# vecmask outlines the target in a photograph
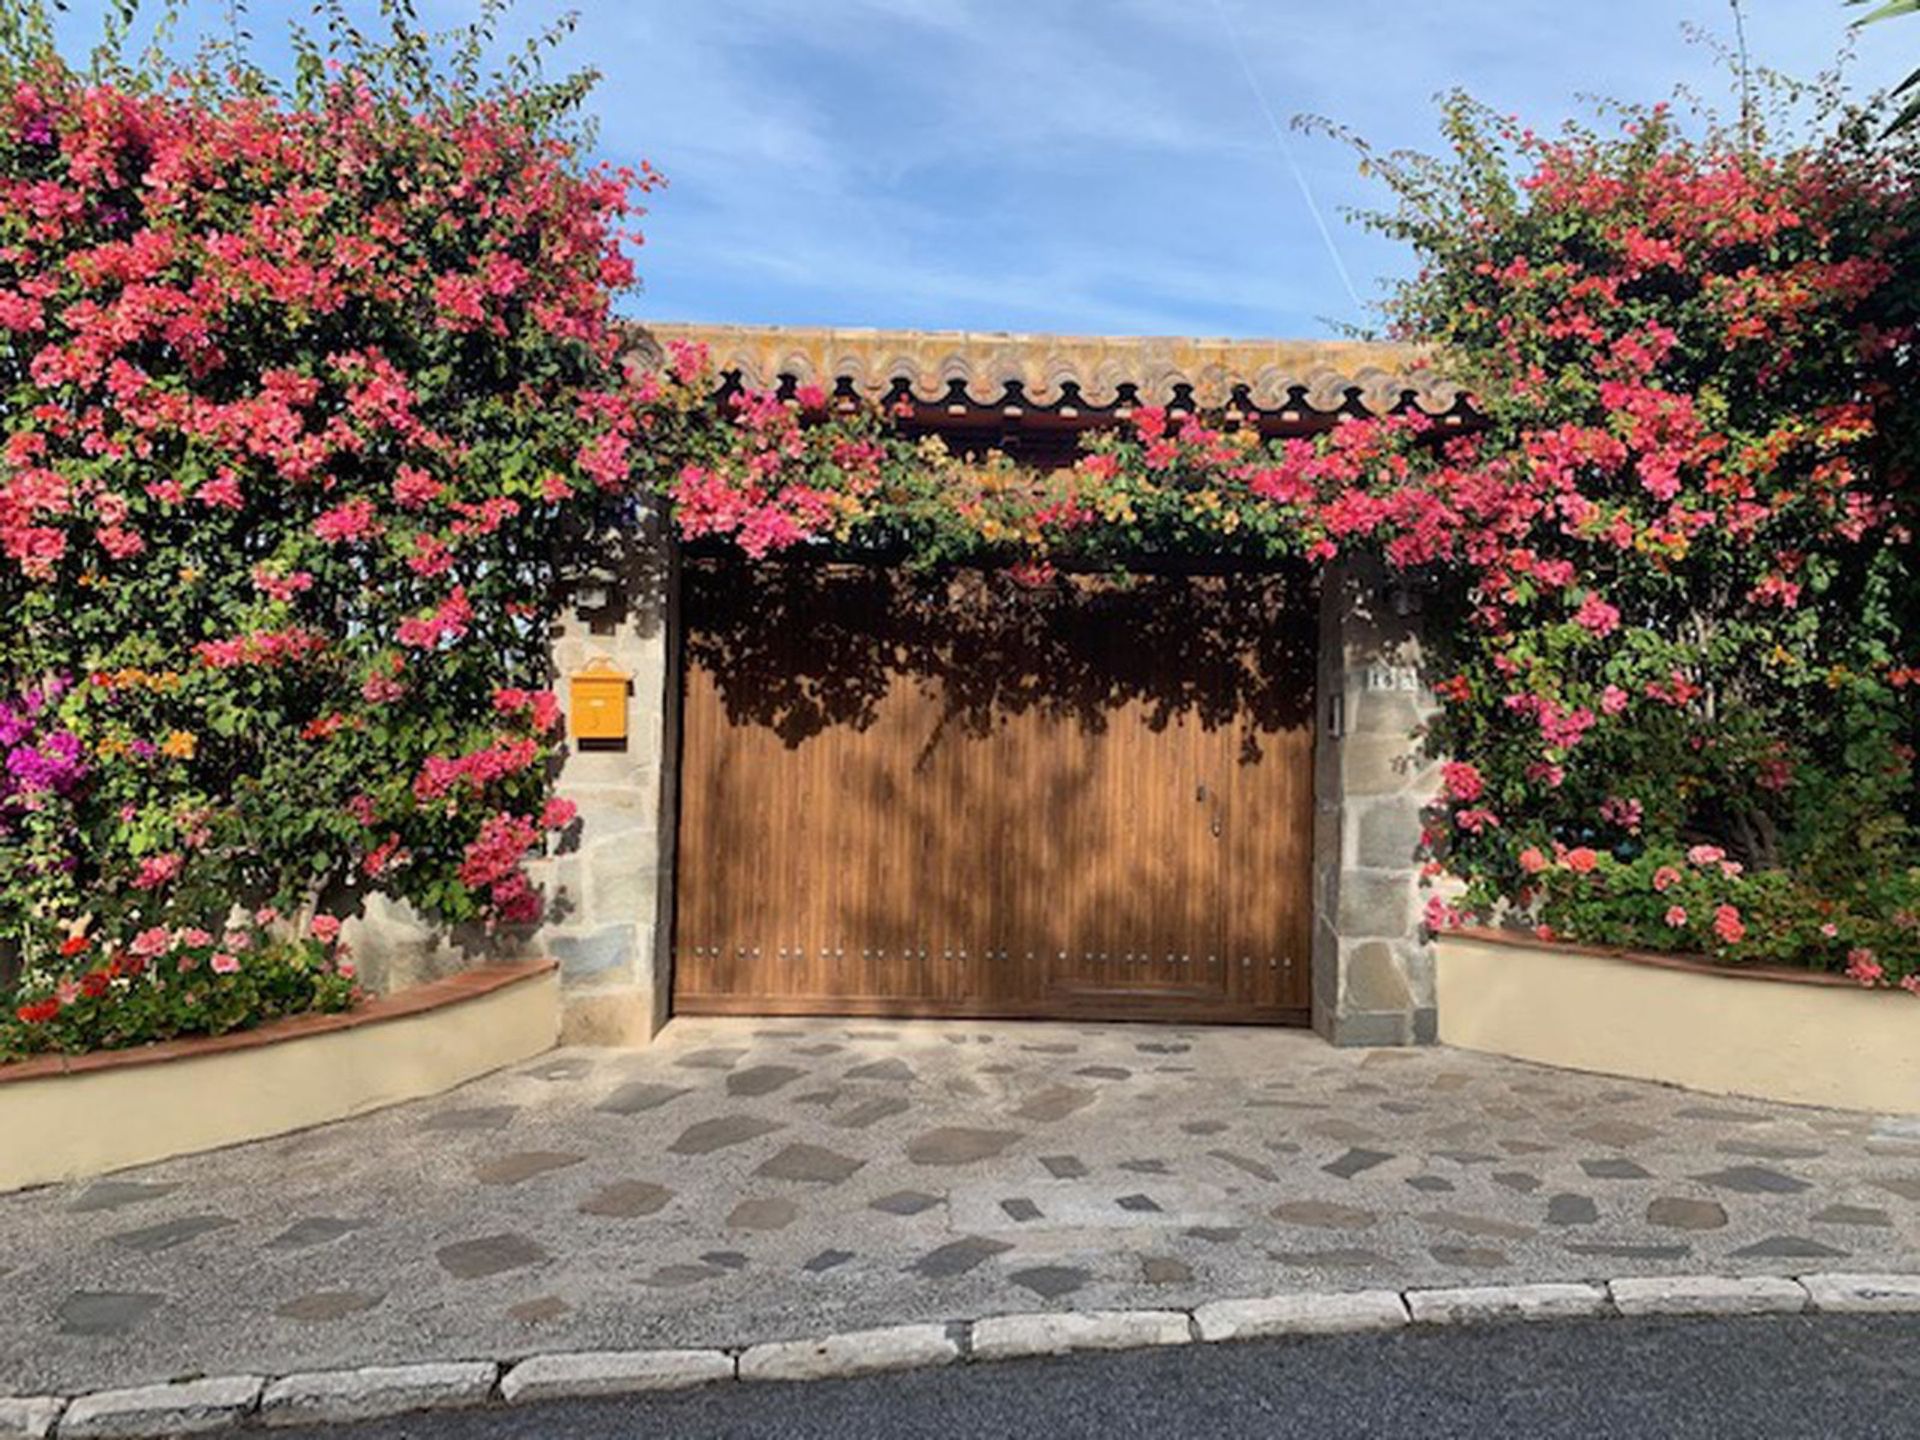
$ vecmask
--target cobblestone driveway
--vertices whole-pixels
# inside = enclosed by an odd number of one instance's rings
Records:
[[[884,1323],[1061,1307],[1150,1306],[1298,1290],[1656,1274],[1920,1270],[1920,1124],[1715,1098],[1440,1050],[1335,1051],[1303,1032],[1100,1026],[680,1020],[647,1052],[563,1051],[441,1097],[304,1134],[0,1199],[0,1395],[230,1372],[576,1349],[736,1343]]]

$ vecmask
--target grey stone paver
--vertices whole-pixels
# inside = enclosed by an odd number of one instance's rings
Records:
[[[526,1151],[513,1153],[485,1162],[476,1168],[475,1178],[480,1184],[503,1186],[512,1185],[581,1163],[586,1157],[580,1153],[555,1151]]]
[[[217,1215],[190,1215],[134,1230],[122,1232],[111,1237],[113,1242],[128,1249],[146,1253],[155,1253],[188,1243],[207,1233],[224,1229],[235,1223],[231,1218]]]
[[[297,1297],[277,1307],[275,1314],[284,1318],[317,1323],[333,1322],[374,1308],[385,1298],[382,1293],[351,1290],[316,1291]]]
[[[799,1067],[779,1065],[758,1065],[731,1072],[726,1078],[726,1090],[731,1095],[750,1098],[771,1094],[805,1075],[806,1071]]]
[[[730,1114],[695,1123],[682,1132],[668,1149],[675,1155],[702,1155],[760,1138],[783,1128],[780,1123],[752,1115]]]
[[[180,1187],[173,1184],[154,1184],[108,1179],[85,1186],[68,1207],[74,1213],[84,1213],[95,1210],[116,1209],[164,1197]]]
[[[1648,1203],[1646,1221],[1655,1227],[1685,1230],[1717,1230],[1729,1224],[1728,1212],[1719,1202],[1682,1197],[1658,1197]]]
[[[310,1132],[0,1199],[0,1395],[143,1385],[190,1374],[281,1374],[545,1353],[729,1350],[763,1341],[981,1316],[1189,1309],[1215,1300],[1374,1288],[1449,1291],[1679,1275],[1920,1274],[1920,1141],[1866,1117],[1710,1097],[1451,1052],[1335,1050],[1305,1033],[1229,1027],[680,1020],[648,1051],[565,1050],[443,1095]]]
[[[60,1332],[70,1335],[105,1337],[126,1334],[134,1329],[162,1304],[163,1297],[157,1294],[113,1292],[75,1292],[57,1306],[55,1313]]]
[[[343,1237],[362,1227],[366,1222],[328,1216],[311,1216],[298,1219],[266,1243],[272,1249],[298,1249],[325,1244]]]
[[[674,1192],[666,1187],[648,1181],[625,1179],[608,1183],[581,1201],[577,1209],[583,1214],[617,1218],[638,1218],[654,1214],[662,1209],[673,1197]]]
[[[753,1173],[763,1177],[837,1186],[862,1168],[866,1162],[823,1147],[801,1143],[786,1146],[758,1166]]]
[[[547,1258],[547,1252],[524,1236],[510,1233],[483,1237],[442,1247],[436,1254],[441,1267],[458,1280],[474,1280],[532,1266]]]
[[[907,1157],[913,1164],[925,1166],[957,1166],[994,1158],[1022,1137],[1018,1132],[992,1130],[969,1127],[941,1127],[915,1137],[907,1147]]]
[[[1350,1179],[1357,1175],[1374,1168],[1394,1158],[1390,1153],[1361,1148],[1351,1148],[1331,1163],[1321,1167],[1325,1172],[1343,1179]]]
[[[893,1215],[914,1216],[941,1204],[941,1197],[921,1191],[904,1190],[892,1192],[869,1202],[869,1208]]]
[[[689,1088],[638,1081],[621,1085],[596,1107],[610,1114],[631,1115],[648,1113],[684,1095],[692,1093]]]
[[[755,1231],[777,1231],[791,1224],[800,1215],[799,1207],[789,1200],[775,1198],[758,1198],[741,1201],[730,1213],[726,1222],[728,1229]]]
[[[1700,1182],[1742,1194],[1788,1194],[1810,1189],[1808,1182],[1765,1167],[1750,1165],[1739,1165],[1696,1177]]]

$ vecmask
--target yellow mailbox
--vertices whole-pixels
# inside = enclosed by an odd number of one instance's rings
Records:
[[[626,739],[627,693],[630,676],[603,656],[596,657],[571,675],[570,724],[574,740],[619,741]]]

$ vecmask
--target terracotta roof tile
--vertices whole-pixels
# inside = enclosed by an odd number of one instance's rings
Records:
[[[1200,409],[1223,408],[1241,385],[1256,408],[1269,413],[1300,406],[1326,415],[1357,399],[1369,413],[1387,414],[1409,396],[1430,415],[1453,411],[1463,400],[1462,388],[1435,376],[1416,347],[1365,342],[1074,336],[994,332],[726,325],[650,322],[641,329],[641,349],[658,350],[674,339],[705,343],[719,372],[737,372],[749,388],[775,388],[783,377],[832,389],[842,380],[865,399],[879,401],[903,383],[915,400],[931,406],[953,398],[955,381],[967,402],[984,408],[1008,403],[1009,391],[1028,404],[1049,408],[1065,401],[1101,410],[1115,404],[1122,385],[1132,384],[1139,403],[1164,404],[1177,400],[1182,385]]]

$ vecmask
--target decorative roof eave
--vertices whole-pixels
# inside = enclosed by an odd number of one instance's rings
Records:
[[[661,350],[673,340],[704,343],[716,370],[755,390],[814,384],[840,396],[891,404],[910,399],[921,412],[1022,414],[1038,410],[1069,419],[1115,413],[1143,403],[1207,411],[1240,411],[1248,418],[1307,424],[1343,413],[1385,415],[1413,407],[1460,424],[1471,411],[1464,389],[1435,375],[1416,346],[1362,342],[1061,336],[990,332],[648,323],[639,332],[641,351]]]

